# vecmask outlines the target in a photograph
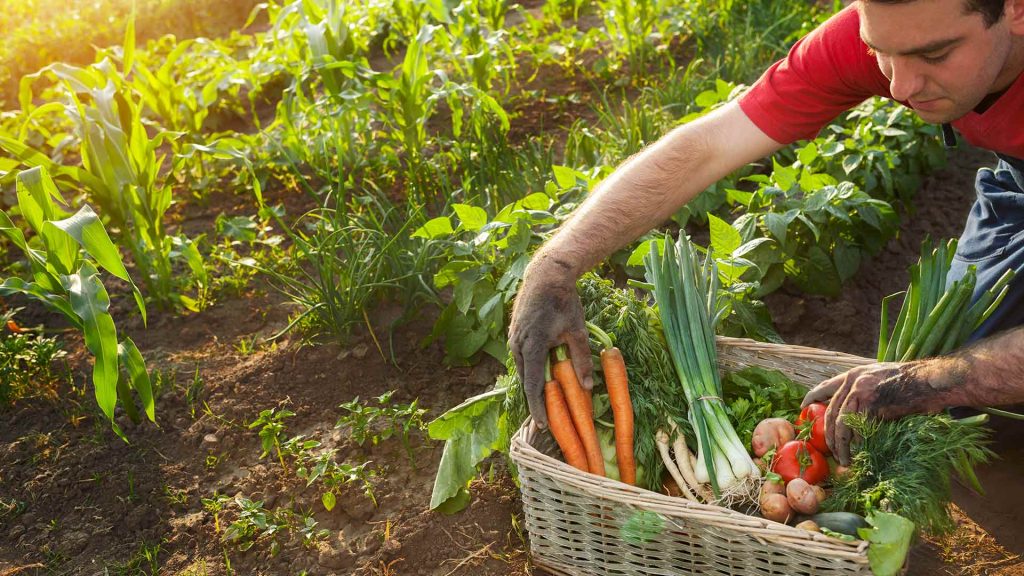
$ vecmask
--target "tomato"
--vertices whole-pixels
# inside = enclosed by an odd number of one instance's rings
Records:
[[[808,421],[810,424],[809,441],[821,454],[828,456],[830,451],[827,445],[825,434],[825,413],[827,409],[827,404],[820,402],[816,402],[804,408],[794,423],[798,429],[803,429],[808,427]],[[806,436],[799,436],[803,438]]]
[[[771,466],[772,471],[780,475],[786,483],[793,479],[798,477],[802,478],[810,484],[819,484],[827,478],[829,470],[827,459],[809,441],[801,440],[793,440],[782,446],[777,452]]]

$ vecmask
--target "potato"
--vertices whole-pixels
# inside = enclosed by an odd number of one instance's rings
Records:
[[[820,532],[820,527],[812,520],[806,520],[795,525],[796,528],[805,530],[813,532]]]
[[[813,485],[812,488],[814,491],[817,498],[819,505],[827,498],[827,493],[823,487],[819,485]]]
[[[816,513],[819,507],[819,501],[816,493],[812,486],[803,479],[798,477],[790,481],[786,487],[786,497],[791,508],[797,512],[809,515]]]
[[[781,494],[769,494],[761,499],[761,512],[764,518],[781,523],[785,523],[789,521],[792,516],[792,510],[787,500],[787,497]]]
[[[762,498],[767,495],[774,494],[785,494],[785,485],[783,482],[766,479],[761,486],[760,497]]]
[[[760,422],[755,428],[752,435],[752,446],[753,454],[757,457],[761,457],[769,451],[773,449],[777,448],[794,439],[796,435],[793,426],[786,420],[782,418],[768,418]]]

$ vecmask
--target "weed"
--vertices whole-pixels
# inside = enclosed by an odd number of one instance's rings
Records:
[[[220,521],[220,515],[224,508],[225,504],[231,500],[227,495],[219,494],[215,493],[212,498],[201,498],[201,503],[204,510],[214,515],[215,533],[220,534],[221,530]]]
[[[261,440],[263,451],[259,458],[267,457],[271,450],[276,451],[279,460],[283,468],[287,469],[281,449],[281,439],[285,428],[284,419],[296,415],[288,409],[278,412],[273,408],[261,412],[258,418],[248,425],[249,429],[259,428],[259,436]]]
[[[19,326],[13,318],[20,309],[13,309],[0,313],[0,407],[10,405],[20,399],[33,395],[42,395],[56,400],[57,394],[55,386],[64,376],[55,369],[54,362],[65,357],[65,353],[56,339],[33,333]]]
[[[104,576],[158,576],[160,567],[159,564],[158,556],[161,551],[162,543],[149,544],[143,543],[131,558],[125,562],[104,568]]]
[[[188,489],[177,489],[165,484],[162,488],[163,493],[169,504],[184,507],[188,507]]]
[[[196,412],[196,408],[200,400],[205,388],[205,383],[199,371],[199,363],[196,363],[194,374],[185,391],[185,399],[189,409],[191,418],[195,418]]]
[[[9,498],[0,497],[0,523],[4,523],[8,520],[12,520],[24,512],[27,508],[27,503],[23,501],[12,498],[8,499]]]
[[[270,539],[270,554],[275,555],[281,550],[281,545],[277,538],[280,533],[291,531],[292,512],[288,510],[274,511],[264,509],[262,501],[255,501],[239,496],[233,500],[237,507],[237,519],[230,523],[225,531],[225,539],[231,541],[242,551],[247,551],[261,539]]]
[[[392,404],[393,389],[375,398],[379,406],[371,406],[363,404],[358,397],[339,406],[349,413],[338,418],[336,428],[348,427],[351,438],[361,446],[369,439],[374,445],[395,435],[400,436],[407,451],[410,451],[410,434],[414,431],[424,432],[427,428],[422,418],[427,411],[418,407],[418,399],[408,404]]]

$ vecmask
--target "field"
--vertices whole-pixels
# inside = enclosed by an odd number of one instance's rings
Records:
[[[510,4],[500,0],[343,2],[328,0],[276,2],[156,0],[137,3],[72,2],[77,15],[56,15],[54,1],[0,8],[0,23],[13,39],[0,55],[0,232],[0,574],[534,574],[517,488],[500,445],[467,479],[472,500],[450,516],[430,508],[444,443],[428,423],[471,396],[486,392],[506,370],[507,314],[529,255],[614,166],[669,130],[731,99],[798,38],[841,6],[790,1],[556,0]],[[665,225],[689,231],[697,243],[747,258],[724,289],[732,310],[720,329],[727,334],[874,356],[882,298],[905,288],[924,239],[956,238],[972,202],[974,171],[992,158],[966,146],[946,153],[934,128],[889,103],[870,100],[821,134],[727,178]],[[954,485],[956,529],[949,537],[925,539],[911,551],[909,574],[1024,574],[1024,537],[1019,528],[1024,427],[994,420],[997,462],[978,468],[985,497]],[[602,264],[599,273],[622,283],[643,276],[629,256],[649,235]]]

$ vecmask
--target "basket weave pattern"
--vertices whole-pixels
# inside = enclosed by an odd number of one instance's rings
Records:
[[[720,507],[701,504],[656,493],[576,470],[552,455],[560,454],[550,435],[528,420],[512,439],[511,456],[519,471],[527,531],[530,535],[531,554],[536,564],[557,575],[675,575],[682,574],[812,576],[870,574],[864,541],[846,542]],[[762,343],[749,340],[718,337],[719,365],[725,371],[734,371],[750,365],[779,370],[802,385],[811,386],[855,366],[871,363],[871,359],[803,347]]]

